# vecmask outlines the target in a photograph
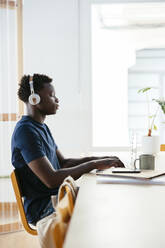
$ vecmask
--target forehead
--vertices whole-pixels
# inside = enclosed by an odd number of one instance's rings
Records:
[[[44,83],[43,87],[40,91],[40,92],[45,93],[50,93],[55,92],[54,86],[50,83]]]

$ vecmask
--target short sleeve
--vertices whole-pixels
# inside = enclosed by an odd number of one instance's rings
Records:
[[[33,127],[24,125],[19,128],[18,129],[15,135],[15,139],[16,147],[19,149],[22,156],[26,163],[28,163],[38,158],[42,157],[46,155],[44,150],[43,147],[41,138],[38,132]]]

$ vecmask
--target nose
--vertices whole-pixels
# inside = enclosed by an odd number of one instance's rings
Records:
[[[59,100],[56,96],[55,98],[55,102],[58,103],[59,103]]]

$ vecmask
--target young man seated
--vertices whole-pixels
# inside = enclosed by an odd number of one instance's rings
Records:
[[[57,195],[58,193],[59,186],[68,175],[72,176],[76,180],[83,174],[89,172],[94,169],[104,169],[112,166],[119,167],[124,167],[123,163],[116,157],[88,157],[77,159],[65,158],[60,151],[54,140],[48,127],[44,122],[47,115],[51,115],[56,114],[59,106],[59,102],[52,84],[52,79],[45,75],[35,74],[32,77],[24,75],[19,86],[18,93],[19,99],[26,103],[27,115],[23,116],[18,122],[13,133],[11,146],[12,150],[12,163],[18,172],[21,180],[21,184],[24,194],[24,206],[26,215],[29,223],[36,224],[37,221],[50,214],[54,211],[51,201],[51,195]]]

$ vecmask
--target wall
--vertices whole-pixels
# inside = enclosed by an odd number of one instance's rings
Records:
[[[24,70],[25,74],[41,73],[49,75],[53,78],[57,96],[60,102],[60,107],[56,116],[48,118],[48,123],[60,149],[64,155],[71,156],[78,156],[84,152],[86,139],[86,129],[85,125],[86,121],[86,117],[81,105],[82,101],[82,95],[80,91],[79,70],[79,1],[75,0],[50,0],[46,1],[42,0],[35,1],[31,0],[24,0],[24,7]]]
[[[87,118],[88,135],[87,140],[88,149],[91,150],[96,151],[97,149],[93,148],[91,143],[92,139],[92,89],[91,84],[92,80],[91,65],[92,54],[91,41],[91,5],[94,4],[99,4],[128,3],[150,3],[154,2],[156,3],[160,2],[164,3],[164,1],[162,0],[157,1],[151,0],[97,0],[80,0],[80,77],[81,81],[80,81],[82,93],[86,96],[85,100],[86,104],[85,103],[84,108]],[[108,151],[112,151],[112,150],[108,148]],[[99,153],[101,149],[99,146]],[[107,149],[103,148],[105,152],[105,150]],[[147,37],[148,33],[146,33]]]
[[[91,150],[92,132],[92,113],[91,66],[91,15],[90,11],[91,3],[101,3],[105,2],[110,3],[115,2],[110,0],[103,1],[95,0],[35,0],[24,0],[24,51],[24,74],[31,74],[35,72],[49,74],[54,80],[55,88],[60,101],[60,108],[56,116],[48,118],[48,122],[58,145],[63,154],[67,156],[79,156]],[[1,158],[6,150],[10,147],[9,138],[6,139],[6,134],[1,124],[0,131],[2,137],[9,142],[1,148],[5,149],[1,150]],[[5,174],[6,164],[10,165],[10,154],[4,156],[9,159],[4,163],[4,172],[1,174]],[[12,86],[12,91],[15,95],[15,90]],[[117,2],[131,2],[129,1],[114,1]]]

